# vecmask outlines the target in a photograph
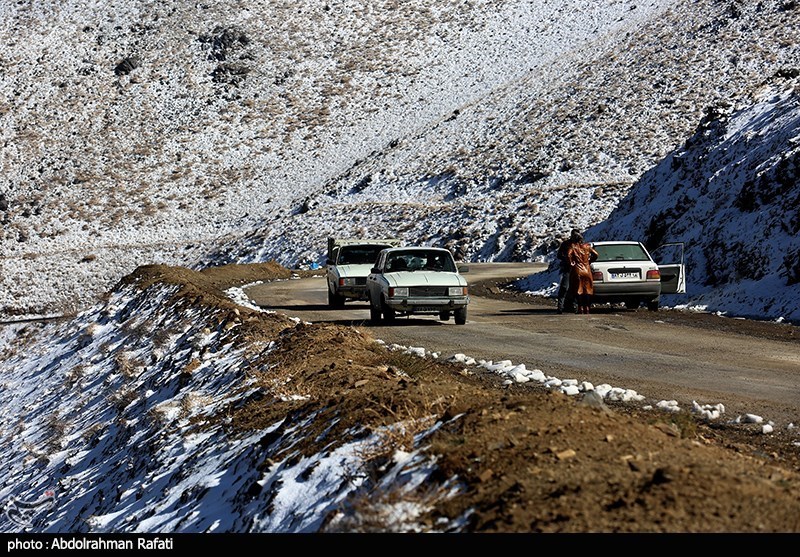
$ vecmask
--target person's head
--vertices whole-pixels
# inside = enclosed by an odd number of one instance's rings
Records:
[[[572,229],[571,232],[570,237],[570,241],[573,242],[583,242],[583,237],[581,233],[578,229]]]

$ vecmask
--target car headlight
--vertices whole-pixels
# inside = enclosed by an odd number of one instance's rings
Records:
[[[409,293],[408,287],[390,287],[389,290],[389,297],[408,297]]]
[[[448,296],[452,297],[465,296],[467,295],[467,287],[449,287],[448,290]]]

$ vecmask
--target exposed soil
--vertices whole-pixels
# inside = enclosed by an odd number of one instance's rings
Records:
[[[407,420],[411,431],[386,438],[385,449],[368,456],[374,478],[373,488],[341,510],[344,519],[336,522],[336,531],[384,531],[383,522],[364,520],[365,508],[390,496],[377,487],[394,450],[418,448],[412,434],[440,420],[444,425],[423,441],[426,453],[438,455],[439,479],[458,478],[462,493],[436,505],[423,522],[436,531],[439,517],[466,517],[465,532],[621,532],[642,533],[715,532],[719,533],[800,532],[800,447],[757,430],[709,423],[686,413],[647,411],[623,403],[608,405],[591,397],[570,397],[533,385],[503,385],[499,376],[389,350],[373,340],[370,329],[329,323],[284,323],[280,315],[260,313],[242,307],[236,310],[242,319],[240,340],[273,340],[278,329],[278,349],[270,356],[273,369],[260,368],[265,391],[274,392],[278,382],[307,397],[303,400],[264,398],[249,401],[233,416],[236,429],[250,431],[284,421],[276,435],[309,422],[290,450],[305,456],[400,420]],[[229,266],[201,274],[158,266],[158,280],[192,285],[185,291],[201,303],[216,304],[228,312],[228,304],[215,288],[250,281],[254,271],[243,266]],[[474,296],[516,296],[494,283],[471,288]],[[264,266],[256,270],[260,280],[287,277],[286,269]],[[753,321],[752,334],[783,335]],[[726,326],[719,321],[697,316],[697,326]]]

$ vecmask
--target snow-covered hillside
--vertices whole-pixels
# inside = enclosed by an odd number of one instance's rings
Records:
[[[238,434],[230,416],[249,400],[280,395],[293,389],[280,386],[286,370],[272,369],[275,392],[268,392],[257,376],[273,367],[269,360],[276,342],[248,342],[242,334],[244,316],[175,297],[180,288],[159,284],[140,292],[140,285],[132,284],[116,290],[107,302],[64,326],[48,325],[44,331],[57,342],[34,342],[9,328],[10,345],[0,336],[0,351],[14,357],[4,358],[2,391],[13,396],[5,407],[0,428],[8,439],[1,456],[5,477],[0,496],[3,503],[0,525],[2,532],[291,532],[318,531],[324,514],[332,512],[361,482],[341,485],[341,478],[360,471],[359,448],[378,441],[366,439],[319,454],[275,466],[272,472],[263,470],[265,460],[292,453],[293,437],[307,428],[281,428],[280,420],[271,427]],[[275,333],[293,325],[286,317],[275,315],[263,322]],[[318,468],[303,490],[297,490],[292,478]],[[252,490],[260,485],[273,485],[273,497],[253,497]],[[21,343],[40,353],[16,353]],[[409,454],[407,466],[424,464]],[[275,437],[271,449],[263,441]],[[17,502],[39,502],[27,507]]]
[[[782,88],[795,81],[800,59],[796,2],[627,0],[532,2],[522,0],[331,2],[241,2],[187,3],[176,0],[66,0],[62,2],[3,3],[0,7],[0,34],[5,46],[0,59],[0,314],[21,315],[82,309],[138,265],[162,262],[191,266],[276,259],[289,267],[304,257],[322,258],[327,234],[401,235],[407,242],[446,245],[468,261],[547,258],[560,235],[573,226],[588,228],[604,221],[639,179],[691,136],[707,109],[723,101],[738,107],[767,82]]]
[[[751,106],[737,111],[726,105],[711,111],[688,140],[654,168],[647,172],[607,219],[586,231],[586,240],[600,240],[609,238],[641,240],[653,250],[663,243],[684,242],[687,270],[687,294],[666,296],[667,304],[708,308],[731,315],[800,322],[800,97],[797,85],[783,88],[767,87],[760,91]],[[558,271],[552,266],[548,272],[519,281],[519,287],[540,294],[551,293]]]

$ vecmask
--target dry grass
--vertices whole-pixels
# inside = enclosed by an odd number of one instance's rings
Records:
[[[122,375],[127,381],[135,378],[144,370],[145,366],[144,362],[139,359],[128,352],[115,352],[114,360],[116,371]]]
[[[410,353],[399,351],[389,351],[386,357],[386,364],[390,367],[390,371],[403,373],[413,378],[417,377],[426,372],[434,370],[436,366],[436,362]]]
[[[125,409],[136,400],[137,400],[138,396],[136,389],[126,385],[123,385],[112,393],[108,398],[110,403],[116,410],[119,416],[121,416]]]
[[[47,437],[45,441],[45,446],[48,452],[57,452],[61,450],[62,441],[69,427],[68,423],[56,412],[54,412],[46,418],[46,425]]]
[[[195,393],[186,393],[181,398],[179,404],[181,418],[188,418],[197,413],[197,410],[209,406],[213,401],[212,397]]]
[[[432,508],[441,495],[433,490],[426,492],[405,490],[401,488],[386,489],[372,489],[368,491],[360,491],[342,503],[337,510],[327,516],[322,531],[328,533],[374,533],[409,532],[408,508],[415,508],[422,514]],[[429,525],[422,523],[414,525],[420,532],[431,530]]]
[[[106,425],[99,423],[95,423],[85,429],[82,434],[82,438],[84,442],[90,448],[95,447],[106,430]]]
[[[69,389],[70,388],[79,387],[86,373],[86,368],[83,364],[78,364],[66,372],[64,376],[65,383]]]
[[[366,463],[390,459],[392,455],[399,451],[410,452],[416,448],[417,442],[417,435],[429,429],[444,412],[446,407],[438,398],[436,401],[425,401],[419,404],[405,400],[397,406],[393,404],[383,403],[379,405],[378,409],[369,409],[369,411],[378,417],[379,421],[386,421],[386,416],[390,417],[389,423],[375,430],[378,439],[376,443],[363,446],[358,452],[360,458]]]

